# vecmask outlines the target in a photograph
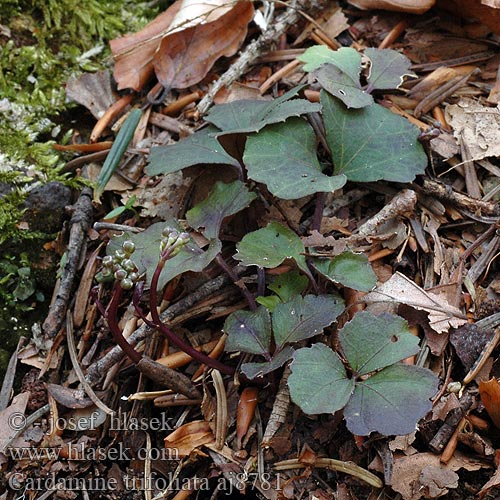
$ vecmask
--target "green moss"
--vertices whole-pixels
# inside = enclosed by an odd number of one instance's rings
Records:
[[[0,190],[0,243],[10,238],[31,238],[29,232],[17,230],[15,225],[21,213],[19,206],[31,184],[58,180],[72,187],[81,185],[81,181],[60,173],[65,158],[51,147],[55,140],[63,143],[64,125],[58,125],[59,115],[75,105],[67,103],[64,88],[69,77],[87,71],[98,70],[111,63],[108,41],[127,32],[133,32],[138,30],[157,15],[165,6],[158,6],[157,10],[149,8],[146,2],[139,3],[128,0],[89,0],[85,2],[74,0],[4,0],[0,12],[0,23],[11,31],[9,37],[0,37],[0,158],[0,189],[2,183],[14,186],[15,193],[8,197],[3,197],[4,189]]]
[[[46,297],[53,285],[49,280],[56,275],[49,257],[40,252],[44,242],[55,236],[22,229],[18,224],[23,213],[23,202],[28,192],[36,186],[51,181],[59,181],[71,187],[80,187],[85,180],[61,173],[65,158],[51,147],[56,142],[64,144],[70,133],[64,121],[76,104],[66,102],[64,87],[69,77],[87,71],[96,71],[112,64],[107,41],[127,32],[136,32],[167,6],[159,3],[155,9],[149,8],[147,2],[141,3],[130,0],[42,0],[2,0],[0,12],[0,22],[2,29],[0,36],[0,295],[0,332],[4,332],[7,338],[0,337],[4,349],[0,349],[0,376],[4,364],[15,347],[19,333],[29,334],[29,325],[43,317]],[[33,255],[19,253],[26,248],[34,250]],[[44,270],[50,278],[42,284]]]

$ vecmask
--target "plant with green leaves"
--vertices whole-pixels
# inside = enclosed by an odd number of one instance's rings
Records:
[[[296,265],[295,269],[275,278],[267,287],[273,293],[249,299],[249,310],[240,310],[228,315],[223,328],[227,334],[226,351],[247,353],[261,358],[241,365],[242,375],[249,380],[260,380],[290,361],[292,370],[289,380],[291,398],[307,413],[329,413],[344,409],[347,425],[353,433],[363,435],[375,431],[385,434],[403,434],[413,431],[418,420],[430,409],[430,398],[436,389],[437,379],[429,370],[398,363],[418,351],[418,338],[412,335],[403,319],[389,315],[375,316],[367,311],[359,313],[339,331],[340,355],[322,342],[304,348],[302,343],[325,333],[344,311],[344,302],[339,293],[331,288],[346,287],[368,292],[375,286],[377,279],[366,256],[347,250],[333,257],[311,256],[306,260],[306,250],[302,241],[295,232],[275,221],[265,227],[246,234],[237,245],[234,257],[244,268],[273,269],[285,262]],[[129,288],[127,269],[119,274],[111,264],[113,258],[126,244],[134,247],[134,268],[129,266],[133,276],[146,275],[146,286],[150,287],[150,309],[155,310],[157,291],[173,278],[187,271],[201,271],[215,259],[237,282],[238,278],[220,256],[222,245],[220,233],[224,220],[247,208],[256,197],[243,182],[237,180],[230,183],[217,182],[207,197],[187,212],[185,225],[171,219],[168,224],[176,234],[190,228],[203,234],[209,243],[205,250],[192,241],[185,241],[176,254],[162,261],[159,267],[158,247],[165,238],[164,223],[154,224],[141,233],[126,233],[110,242],[104,264],[109,267],[104,278],[125,280],[125,288]],[[233,373],[235,368],[219,363],[218,368],[224,373]],[[157,317],[151,325],[168,335]],[[318,278],[323,280],[322,294],[310,294],[308,290],[319,292]],[[189,348],[173,337],[173,341],[183,349]],[[201,353],[192,356],[201,361]]]
[[[398,362],[419,352],[418,338],[411,334],[403,318],[385,313],[379,316],[363,311],[358,314],[340,330],[338,336],[343,357],[321,342],[296,351],[291,366],[291,374],[288,381],[292,400],[308,414],[331,413],[343,409],[348,429],[355,435],[369,435],[373,430],[386,435],[393,434],[404,435],[414,431],[417,423],[432,407],[430,400],[437,388],[437,378],[430,370]]]
[[[364,56],[370,63],[367,75],[362,75],[362,56],[353,48],[344,48],[334,51],[323,47],[311,47],[301,57],[305,70],[311,72],[322,87],[320,104],[296,97],[305,86],[296,87],[274,101],[242,100],[216,106],[207,114],[208,127],[176,144],[152,148],[147,171],[149,175],[167,174],[197,164],[223,164],[232,166],[251,179],[266,185],[272,194],[283,199],[294,199],[320,192],[331,192],[342,187],[347,181],[370,182],[381,180],[409,182],[424,171],[428,161],[425,152],[418,140],[419,132],[418,127],[373,101],[372,91],[399,88],[406,75],[411,76],[408,58],[392,50],[367,49]],[[316,130],[301,116],[321,113],[325,134],[325,144],[330,156],[325,158],[327,165],[318,159]],[[368,82],[364,87],[361,82],[363,78]]]
[[[312,103],[299,96],[304,86],[296,87],[273,101],[237,101],[214,107],[206,117],[207,127],[174,145],[156,147],[151,150],[147,171],[149,175],[168,174],[197,164],[228,165],[239,179],[227,183],[216,182],[207,198],[188,210],[184,221],[171,220],[152,225],[140,234],[125,233],[109,242],[107,262],[127,241],[134,245],[134,275],[146,276],[141,287],[150,287],[150,307],[153,320],[144,320],[159,330],[183,350],[193,351],[163,326],[156,311],[156,294],[172,279],[188,271],[200,272],[214,260],[237,284],[248,302],[248,308],[230,313],[224,324],[227,351],[245,353],[254,357],[241,365],[241,379],[258,384],[290,362],[291,372],[288,383],[292,400],[307,414],[344,412],[347,426],[354,434],[366,435],[375,430],[383,434],[404,434],[412,431],[421,417],[430,409],[430,398],[437,387],[437,378],[428,370],[400,362],[419,351],[418,338],[410,334],[406,321],[396,316],[359,312],[338,331],[338,347],[334,337],[339,319],[345,311],[341,288],[370,291],[378,282],[366,255],[352,251],[347,242],[343,250],[330,255],[308,254],[299,234],[277,221],[242,236],[232,258],[240,264],[234,269],[223,259],[221,231],[225,221],[246,209],[259,197],[272,196],[286,200],[338,190],[348,181],[371,182],[379,180],[409,182],[424,171],[428,160],[418,140],[419,131],[414,125],[375,102],[372,94],[378,90],[398,88],[409,71],[409,61],[396,51],[367,49],[364,54],[367,64],[362,65],[362,57],[355,49],[343,48],[334,52],[324,47],[312,47],[301,56],[305,71],[310,72],[322,88],[320,103]],[[165,237],[163,230],[166,223],[176,235],[191,231],[203,234],[205,245],[199,246],[194,239],[184,241],[177,253],[159,261],[158,246]],[[252,293],[238,276],[245,268],[257,269],[258,293]],[[265,270],[272,270],[284,264],[292,269],[268,282],[266,291]],[[236,368],[211,359],[205,363],[231,376]],[[107,275],[127,281],[126,270],[117,276],[109,270]],[[193,352],[192,357],[202,362],[202,354]],[[261,189],[259,183],[265,185],[269,193]]]

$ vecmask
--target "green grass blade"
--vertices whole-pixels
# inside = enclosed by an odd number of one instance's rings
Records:
[[[100,197],[103,192],[105,187],[116,169],[124,154],[130,142],[139,123],[142,113],[140,109],[133,109],[119,131],[108,155],[104,163],[98,178],[96,188],[94,191],[94,201],[99,203]]]

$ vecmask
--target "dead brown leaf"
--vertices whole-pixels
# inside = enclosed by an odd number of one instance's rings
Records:
[[[499,4],[498,0],[438,0],[437,4],[439,8],[445,9],[459,15],[464,18],[473,18],[477,19],[482,23],[489,27],[492,31],[498,34],[500,33],[500,11],[498,5]]]
[[[454,135],[456,139],[461,139],[469,150],[472,160],[479,160],[484,158],[500,156],[500,113],[498,108],[484,106],[475,100],[470,98],[463,98],[456,104],[446,106],[445,113],[447,121],[453,128]]]
[[[67,81],[66,88],[66,92],[67,96],[87,108],[96,119],[100,119],[111,105],[116,101],[116,97],[113,92],[111,84],[111,75],[109,70],[105,70],[94,73],[85,73],[78,77],[72,77]]]
[[[426,498],[436,498],[444,495],[448,493],[450,489],[458,488],[458,474],[450,470],[445,470],[439,467],[429,466],[422,469],[419,479],[421,485],[421,489]]]
[[[326,237],[318,232],[317,230],[312,230],[309,236],[301,238],[303,243],[305,247],[332,247],[332,250],[327,253],[330,255],[338,255],[343,252],[347,249],[347,244],[345,240],[339,240],[331,236]]]
[[[6,446],[18,430],[22,429],[25,425],[25,412],[30,396],[30,392],[23,392],[14,398],[11,405],[0,412],[0,465],[4,463],[8,460],[4,454]],[[18,437],[15,444],[24,446],[30,444]]]
[[[396,458],[394,464],[393,473],[392,488],[396,491],[401,494],[404,500],[417,500],[421,498],[437,498],[428,494],[436,494],[440,484],[449,489],[456,486],[450,473],[463,468],[469,471],[477,470],[487,466],[485,463],[471,459],[457,451],[448,464],[444,464],[440,463],[440,457],[431,453],[418,453],[413,455]]]
[[[458,327],[468,322],[466,318],[459,309],[449,304],[444,297],[436,295],[429,291],[424,290],[404,275],[400,273],[395,273],[390,279],[365,296],[363,300],[367,303],[387,302],[392,303],[406,304],[416,309],[428,311],[429,315],[429,323],[431,328],[439,333],[448,331],[450,327]]]
[[[246,36],[248,23],[252,20],[254,11],[252,2],[237,2],[231,10],[212,22],[201,24],[178,31],[167,36],[162,40],[160,46],[153,59],[153,63],[157,78],[162,85],[167,88],[186,88],[199,82],[204,78],[216,60],[223,56],[230,56],[235,53]]]
[[[367,10],[372,9],[379,9],[384,10],[404,12],[416,14],[421,14],[425,12],[433,6],[436,0],[349,0],[349,3],[361,9]]]
[[[183,210],[187,195],[192,182],[190,178],[185,178],[181,172],[175,172],[162,176],[160,181],[153,186],[143,185],[129,191],[122,196],[122,202],[125,203],[134,195],[138,196],[135,205],[142,207],[141,214],[142,217],[159,217],[163,220],[179,217]]]
[[[496,427],[500,428],[500,385],[495,377],[487,381],[479,381],[479,393],[483,404]]]
[[[201,446],[214,443],[215,440],[208,422],[199,420],[187,423],[178,428],[166,437],[164,441],[166,449],[174,449],[180,458],[188,457],[191,453],[193,451]]]
[[[124,36],[110,41],[110,47],[115,62],[114,73],[114,77],[118,85],[119,90],[127,88],[131,88],[137,91],[141,90],[144,85],[152,75],[153,71],[153,58],[158,48],[161,38],[166,35],[168,29],[181,6],[183,0],[178,0],[140,31],[134,34]]]

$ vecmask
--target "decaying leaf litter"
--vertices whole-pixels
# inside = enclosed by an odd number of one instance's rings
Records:
[[[13,357],[1,391],[2,467],[6,474],[4,498],[15,498],[19,491],[63,497],[117,498],[126,494],[149,498],[282,498],[493,498],[498,484],[498,395],[499,288],[497,256],[500,249],[497,158],[499,68],[497,9],[489,2],[440,2],[430,10],[432,2],[364,2],[338,4],[256,5],[245,3],[174,4],[142,31],[111,42],[116,86],[105,71],[68,81],[67,95],[89,109],[98,121],[86,144],[74,145],[79,154],[68,158],[67,171],[90,178],[95,187],[82,189],[67,232],[68,252],[49,315]],[[92,492],[79,492],[98,478],[102,481]],[[25,376],[13,394],[15,371]],[[465,13],[463,18],[450,17],[449,11]]]

